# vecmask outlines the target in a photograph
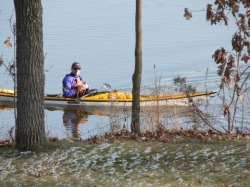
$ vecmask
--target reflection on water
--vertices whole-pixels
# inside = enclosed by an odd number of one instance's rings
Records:
[[[65,127],[68,132],[71,132],[72,137],[78,139],[81,137],[81,130],[80,125],[87,125],[88,121],[88,113],[87,111],[80,108],[71,109],[65,108],[63,111],[63,123]]]
[[[85,140],[94,136],[102,135],[106,132],[115,132],[123,129],[130,130],[131,118],[131,113],[130,108],[117,108],[113,107],[99,108],[85,108],[77,106],[73,107],[46,107],[45,112],[45,126],[47,137],[56,137],[59,139],[71,138],[76,139],[81,139]],[[167,106],[161,107],[145,107],[141,109],[141,131],[155,131],[160,126],[166,129],[174,129],[207,130],[212,126],[219,130],[224,131],[226,128],[226,123],[219,123],[224,119],[221,114],[221,108],[208,102],[207,101],[206,106],[198,106],[203,108],[202,113],[191,106],[189,107],[171,107]],[[10,138],[9,130],[15,126],[14,110],[13,107],[7,106],[0,106],[0,140],[6,140]],[[234,130],[239,131],[250,132],[249,125],[249,116],[236,116],[237,121],[242,122],[241,126],[235,126]]]
[[[68,107],[45,107],[45,125],[46,133],[48,137],[57,137],[60,139],[69,138],[69,137],[81,139],[86,139],[90,137],[104,132],[109,130],[110,118],[108,110],[104,110],[99,108],[90,108]],[[5,140],[10,138],[8,131],[15,126],[14,110],[13,106],[0,106],[0,140]]]
[[[94,107],[72,106],[66,106],[64,107],[46,107],[45,114],[46,112],[47,118],[51,120],[45,123],[49,130],[48,136],[55,136],[60,139],[67,138],[82,139],[86,139],[92,136],[99,134],[104,131],[108,130],[109,125],[110,121],[109,110],[105,110],[102,108]]]
[[[127,108],[115,108],[111,107],[101,108],[86,108],[80,107],[74,106],[76,107],[46,107],[45,114],[45,122],[46,132],[48,137],[57,137],[60,139],[68,138],[79,139],[86,139],[94,136],[103,134],[106,132],[114,132],[118,131],[122,129],[130,130],[131,115],[131,111]],[[143,131],[152,130],[157,124],[160,121],[164,127],[171,128],[173,124],[181,124],[181,121],[186,121],[188,116],[190,119],[190,115],[188,115],[187,108],[183,108],[177,107],[178,108],[166,107],[157,108],[155,107],[145,107],[141,112],[142,123],[141,128]],[[0,139],[4,140],[9,138],[8,131],[15,125],[14,118],[14,109],[10,107],[6,107],[2,106],[0,109]],[[158,113],[158,109],[159,111],[159,116]]]
[[[131,111],[119,108],[92,108],[70,107],[51,107],[45,109],[45,124],[47,136],[52,137],[57,137],[60,139],[68,138],[79,139],[85,139],[108,132],[114,132],[123,129],[130,130]],[[147,107],[142,109],[141,114],[141,131],[149,131],[156,130],[160,125],[167,129],[181,129],[179,128],[201,130],[206,128],[197,114],[193,111],[192,107]],[[0,110],[0,139],[4,140],[9,138],[8,131],[15,125],[13,108],[7,107],[2,107]]]

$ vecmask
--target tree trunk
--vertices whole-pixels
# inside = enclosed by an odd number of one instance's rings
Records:
[[[24,150],[29,150],[41,145],[45,142],[44,113],[44,102],[43,98],[44,94],[44,57],[43,50],[42,9],[41,0],[14,0],[16,16],[17,50],[16,60],[17,66],[17,108],[16,131],[16,148],[21,151]]]
[[[133,84],[133,88],[132,92],[133,96],[132,109],[132,118],[131,131],[134,132],[140,132],[140,88],[141,82],[142,62],[142,23],[141,19],[142,15],[142,0],[136,0],[136,16],[135,20],[136,24],[135,23],[136,31],[136,37],[135,56],[135,68],[134,73],[132,78]]]

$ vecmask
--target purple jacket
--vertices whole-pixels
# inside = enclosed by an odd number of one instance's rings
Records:
[[[78,78],[83,81],[82,77],[81,76],[75,77],[75,75],[71,73],[69,74],[67,74],[64,78],[62,82],[63,86],[63,96],[66,97],[76,97],[77,95],[77,89],[73,87],[76,83],[77,81],[77,77]],[[88,88],[87,91],[89,90]]]

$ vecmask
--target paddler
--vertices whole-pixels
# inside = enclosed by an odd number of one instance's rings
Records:
[[[85,81],[83,79],[80,74],[81,68],[81,66],[79,62],[74,62],[71,67],[71,73],[66,75],[63,80],[62,82],[63,86],[63,96],[66,97],[74,97],[78,98],[83,96],[89,89],[88,83]]]

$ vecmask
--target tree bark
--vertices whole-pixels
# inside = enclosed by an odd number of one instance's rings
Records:
[[[43,45],[42,16],[43,14],[41,0],[14,0],[15,9],[16,15],[17,49],[16,61],[17,65],[17,108],[16,131],[16,148],[21,151],[26,150],[30,150],[38,146],[42,145],[45,141],[44,114],[44,62]]]
[[[132,96],[133,94],[132,111],[132,118],[131,131],[134,132],[140,132],[140,87],[141,83],[142,63],[142,23],[141,19],[142,15],[142,0],[136,0],[136,15],[135,19],[136,35],[135,55],[135,68],[134,73],[132,79],[133,85]]]

